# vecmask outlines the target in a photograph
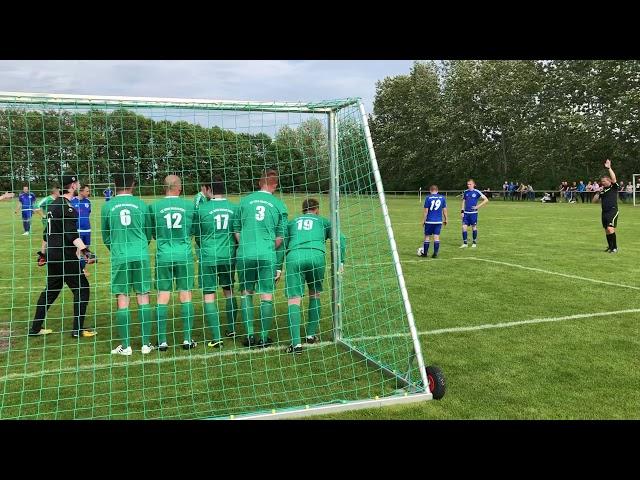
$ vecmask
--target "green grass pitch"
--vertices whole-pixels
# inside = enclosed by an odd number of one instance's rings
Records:
[[[479,249],[458,250],[461,240],[458,201],[450,199],[450,224],[442,230],[440,259],[418,259],[415,251],[421,244],[421,206],[416,197],[388,197],[390,213],[426,363],[440,365],[447,375],[448,391],[444,400],[331,415],[322,418],[371,419],[596,419],[640,418],[640,372],[637,353],[640,349],[640,284],[637,265],[640,210],[621,205],[618,233],[619,254],[606,254],[599,206],[492,201],[479,214]],[[35,251],[40,248],[40,220],[34,221],[32,237],[22,237],[20,217],[13,214],[14,203],[0,203],[0,292],[0,418],[193,418],[253,407],[245,401],[283,403],[333,399],[337,391],[349,392],[350,398],[371,398],[392,388],[378,373],[354,363],[348,354],[328,345],[304,353],[310,361],[294,362],[272,352],[248,353],[241,348],[226,348],[223,355],[207,355],[202,343],[194,353],[176,350],[159,361],[143,362],[135,342],[136,357],[112,359],[108,352],[115,346],[116,331],[110,327],[113,304],[108,293],[108,270],[106,262],[90,267],[92,292],[87,321],[98,328],[99,336],[79,342],[60,332],[43,339],[28,339],[24,336],[44,281],[44,270],[35,265]],[[362,263],[362,251],[371,241],[365,237],[350,240],[345,277],[376,279],[375,268]],[[344,369],[360,369],[354,383],[329,382],[330,388],[317,389],[318,379]],[[100,258],[107,256],[98,233],[98,212],[103,200],[93,199],[93,248]],[[281,285],[277,296],[278,326],[287,340],[285,308]],[[50,311],[47,325],[59,332],[63,308],[59,300]],[[277,397],[269,387],[279,382],[288,384],[289,395]],[[323,296],[323,331],[329,328],[328,290]],[[391,255],[384,241],[377,244],[382,262],[390,263]],[[263,382],[245,382],[249,372],[263,372]],[[196,318],[196,339],[203,340],[201,316]],[[70,313],[71,293],[64,291],[64,310]],[[287,200],[291,212],[297,211],[298,198]],[[197,291],[193,299],[199,313],[201,296]],[[376,300],[359,298],[363,309]],[[380,224],[369,235],[385,235]],[[15,278],[31,278],[17,284]]]

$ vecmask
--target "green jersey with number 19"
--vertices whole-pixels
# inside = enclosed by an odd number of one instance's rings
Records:
[[[231,264],[235,256],[236,243],[232,231],[239,207],[225,198],[214,198],[200,203],[194,218],[194,235],[199,248],[199,262],[204,265]]]
[[[157,263],[193,262],[193,252],[191,242],[194,212],[193,203],[177,196],[167,196],[155,202],[149,207],[152,226],[153,235],[156,240],[156,255]]]
[[[113,197],[111,201],[103,205],[101,211],[102,240],[111,252],[111,264],[116,265],[122,264],[132,261],[149,260],[149,250],[148,246],[151,236],[150,220],[147,205],[140,199],[130,194],[120,194]]]
[[[267,191],[257,191],[243,198],[240,204],[239,212],[233,230],[240,233],[240,241],[236,257],[242,258],[271,260],[276,261],[275,241],[276,237],[284,238],[286,234],[288,212],[283,202]]]

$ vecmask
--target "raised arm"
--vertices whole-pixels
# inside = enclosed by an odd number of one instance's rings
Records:
[[[614,172],[611,168],[611,161],[608,159],[607,158],[604,165],[605,167],[608,171],[609,176],[611,179],[613,183],[617,183],[617,179]]]

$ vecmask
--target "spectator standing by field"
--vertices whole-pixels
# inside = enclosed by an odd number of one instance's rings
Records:
[[[527,188],[527,192],[528,200],[533,201],[535,200],[535,192],[531,184],[528,184]]]
[[[586,186],[582,180],[581,179],[578,185],[577,190],[580,196],[581,202],[585,204],[587,194],[586,193]]]
[[[504,199],[506,201],[509,191],[509,184],[507,180],[506,179],[502,187]]]

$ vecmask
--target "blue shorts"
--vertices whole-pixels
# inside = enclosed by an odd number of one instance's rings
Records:
[[[439,235],[441,231],[442,225],[443,224],[425,224],[424,233],[426,235]]]
[[[22,210],[22,219],[25,220],[30,220],[32,217],[32,210]]]
[[[91,232],[79,232],[79,236],[80,238],[86,246],[89,246],[91,242],[90,243],[91,237]]]
[[[471,226],[476,225],[477,225],[478,219],[478,214],[477,212],[475,213],[464,213],[463,218],[463,225]]]

